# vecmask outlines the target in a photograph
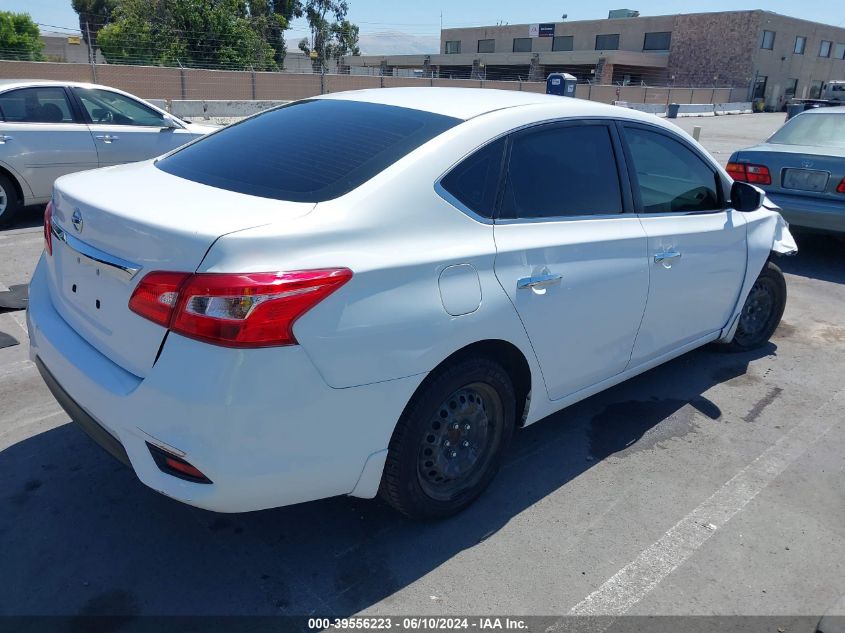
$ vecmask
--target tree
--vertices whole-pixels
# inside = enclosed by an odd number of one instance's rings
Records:
[[[40,39],[39,28],[26,13],[16,13],[5,11],[0,11],[0,59],[39,61],[45,59],[41,53],[44,45]]]
[[[316,54],[316,63],[325,70],[329,59],[339,60],[342,56],[350,54],[355,55],[360,54],[358,43],[359,30],[357,26],[345,19],[349,9],[347,0],[306,0],[302,10],[308,21],[311,32],[311,39],[303,38],[299,44],[299,48],[307,55]]]
[[[117,0],[72,0],[72,8],[78,13],[80,30],[85,41],[88,45],[93,47],[97,46],[97,36],[100,29],[108,23]],[[92,41],[89,42],[89,32]]]
[[[97,42],[105,58],[111,63],[193,66],[203,68],[216,68],[277,70],[280,51],[268,42],[261,31],[271,33],[288,25],[283,15],[278,19],[269,0],[255,2],[261,9],[255,16],[249,12],[250,4],[241,0],[116,0],[110,15],[111,21],[101,29],[97,37]],[[285,55],[281,47],[281,60]]]

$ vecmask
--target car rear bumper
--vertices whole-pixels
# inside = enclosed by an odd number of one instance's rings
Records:
[[[393,428],[422,375],[346,389],[329,388],[301,346],[243,350],[228,349],[169,334],[160,357],[144,379],[127,372],[91,346],[62,319],[51,302],[44,262],[40,261],[31,281],[28,315],[32,357],[58,401],[78,424],[110,453],[129,463],[143,483],[167,496],[195,506],[222,512],[251,511],[344,494],[375,496],[383,459]],[[180,479],[159,469],[147,444],[173,452],[203,472],[213,483],[197,483]]]
[[[838,233],[845,233],[845,195],[841,202],[830,201],[798,195],[767,192],[767,197],[782,209],[781,214],[791,225]]]

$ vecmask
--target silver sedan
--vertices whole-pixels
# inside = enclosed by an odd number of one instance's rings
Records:
[[[54,179],[69,173],[105,166],[144,160],[166,153],[216,128],[181,121],[162,110],[132,95],[109,87],[91,84],[37,80],[0,80],[0,228],[10,225],[19,210],[25,205],[45,203],[50,199]]]
[[[766,141],[756,146],[738,151],[731,156],[727,170],[734,179],[752,183],[765,190],[769,199],[782,208],[782,215],[793,226],[845,235],[845,108],[837,106],[806,111],[794,117]]]

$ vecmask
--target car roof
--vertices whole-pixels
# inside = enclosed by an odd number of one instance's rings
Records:
[[[839,114],[845,114],[845,106],[833,106],[829,107],[825,107],[813,108],[804,111],[798,114],[804,115],[819,114],[828,114],[832,113]]]
[[[36,86],[65,86],[88,87],[104,88],[114,90],[115,88],[102,85],[83,82],[39,79],[0,79],[0,90]]]
[[[623,118],[640,118],[635,115],[627,117],[625,113],[632,113],[632,110],[610,106],[606,104],[578,99],[515,90],[439,87],[402,87],[400,88],[381,88],[352,91],[319,96],[313,98],[352,100],[415,109],[465,120],[498,110],[523,106],[552,105],[560,108],[562,115],[582,116],[591,114],[607,116],[611,115]]]

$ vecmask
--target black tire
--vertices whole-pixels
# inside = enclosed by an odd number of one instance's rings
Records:
[[[767,343],[779,325],[786,305],[787,291],[784,277],[778,266],[769,261],[764,267],[751,289],[739,317],[740,321],[732,341],[719,347],[729,352],[744,352],[760,348]]]
[[[9,178],[3,174],[0,174],[0,229],[8,228],[14,222],[22,207],[22,201],[18,198],[17,190]]]
[[[473,502],[491,482],[499,468],[503,454],[511,439],[515,425],[517,404],[512,382],[508,374],[497,362],[485,357],[468,357],[438,370],[428,377],[412,398],[398,422],[391,439],[380,489],[381,496],[399,512],[412,519],[428,520],[446,517],[460,512]]]

